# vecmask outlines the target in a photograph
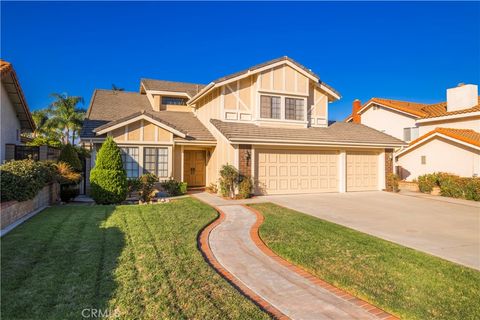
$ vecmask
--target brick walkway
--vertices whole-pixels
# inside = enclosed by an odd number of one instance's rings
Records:
[[[231,282],[258,304],[278,318],[307,319],[397,319],[389,314],[321,280],[314,277],[301,269],[292,265],[276,255],[265,246],[258,236],[258,227],[262,221],[262,216],[248,208],[240,205],[227,205],[216,208],[221,212],[221,218],[205,229],[201,236],[201,247],[210,263]]]

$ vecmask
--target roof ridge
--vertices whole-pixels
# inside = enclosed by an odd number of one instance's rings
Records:
[[[146,78],[140,78],[140,82],[141,82],[145,80],[154,81],[158,81],[174,83],[188,84],[193,85],[200,85],[205,86],[205,84],[190,82],[183,81],[169,80],[160,79]]]

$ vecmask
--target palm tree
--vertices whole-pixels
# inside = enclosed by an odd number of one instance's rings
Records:
[[[85,110],[76,106],[80,103],[84,103],[83,98],[78,96],[69,96],[65,94],[54,93],[50,95],[56,100],[49,105],[48,111],[51,117],[48,121],[51,126],[59,129],[62,134],[64,144],[69,142],[72,136],[71,144],[73,145],[77,133],[81,128],[85,115]]]
[[[41,110],[36,110],[32,112],[32,117],[36,126],[36,128],[33,133],[33,137],[35,138],[45,134],[48,129],[48,121],[49,119],[48,114],[48,110],[44,109],[39,109]]]
[[[126,89],[119,87],[118,87],[114,84],[112,84],[112,90],[115,91],[123,91]]]

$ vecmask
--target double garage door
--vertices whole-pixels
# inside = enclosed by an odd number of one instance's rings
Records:
[[[257,149],[256,154],[256,170],[258,181],[258,192],[264,194],[284,194],[330,192],[337,192],[339,188],[339,151],[273,150]],[[346,181],[347,191],[376,190],[378,182],[377,175],[377,155],[373,153],[361,152],[347,153],[346,166]]]

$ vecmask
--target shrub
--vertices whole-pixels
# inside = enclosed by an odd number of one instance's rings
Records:
[[[129,178],[127,181],[127,193],[129,197],[131,197],[133,193],[139,191],[141,187],[141,182],[139,178]]]
[[[419,190],[423,193],[430,193],[433,189],[433,187],[438,186],[438,179],[437,174],[424,174],[426,175],[419,176],[417,180],[418,180],[418,184]]]
[[[251,178],[246,176],[242,176],[238,188],[238,192],[239,198],[244,199],[250,198],[252,193],[253,183]]]
[[[42,161],[36,162],[30,159],[25,160],[12,161],[0,166],[0,179],[1,201],[9,201],[13,200],[22,201],[28,200],[34,198],[41,189],[48,183],[55,181],[56,177],[56,172],[55,167],[52,162]]]
[[[233,198],[235,195],[235,188],[238,183],[239,176],[239,172],[234,166],[227,164],[228,165],[223,165],[220,171],[220,177],[219,182],[221,195],[225,197],[229,197]]]
[[[480,201],[480,178],[468,178],[470,179],[466,179],[466,181],[464,185],[464,193],[465,199],[469,200]]]
[[[102,145],[98,153],[95,167],[92,169],[90,177],[91,187],[91,196],[98,204],[108,204],[119,203],[126,199],[127,191],[127,179],[125,169],[124,171],[120,150],[111,137],[108,137]]]
[[[441,174],[437,174],[438,184],[440,188],[440,195],[448,197],[459,198],[463,197],[464,192],[463,188],[465,183],[464,179],[460,178],[459,176],[447,174],[439,173]]]
[[[60,162],[64,162],[70,165],[72,169],[78,172],[82,171],[82,165],[76,150],[75,149],[72,145],[68,143],[62,149],[58,158],[59,163]]]
[[[140,184],[140,197],[142,201],[146,202],[150,202],[155,196],[154,189],[155,191],[155,184],[158,180],[157,176],[156,176],[152,174],[148,173],[143,175],[139,178]]]
[[[60,190],[60,197],[63,202],[71,202],[69,201],[79,195],[79,190],[77,186],[75,185],[70,184],[66,185],[61,185]]]
[[[80,173],[74,171],[68,163],[63,162],[59,162],[55,165],[56,169],[57,177],[57,181],[61,184],[72,184],[77,183],[79,182],[81,178],[81,174],[78,174]]]
[[[175,196],[185,194],[187,191],[187,183],[185,182],[180,182],[173,179],[169,180],[168,180],[161,182],[161,186],[164,190],[166,192],[171,196]]]
[[[388,180],[390,187],[391,185],[391,190],[387,190],[389,191],[398,192],[399,190],[399,181],[400,179],[398,175],[397,174],[389,173],[387,176],[387,180]]]

